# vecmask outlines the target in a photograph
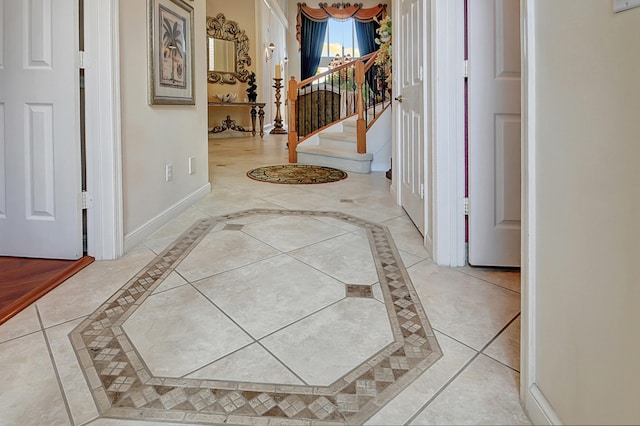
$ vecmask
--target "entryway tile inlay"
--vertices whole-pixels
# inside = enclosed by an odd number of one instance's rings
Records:
[[[443,355],[388,229],[384,226],[338,212],[318,211],[254,209],[198,221],[70,333],[71,341],[101,415],[105,417],[169,421],[196,422],[202,424],[233,423],[258,423],[292,421],[296,424],[361,424],[387,403]],[[326,324],[374,321],[376,337],[367,341],[366,327],[359,327],[363,345],[355,343],[349,358],[358,364],[336,368],[336,377],[319,375],[304,364],[298,370],[285,362],[286,368],[274,375],[264,374],[258,382],[245,381],[247,376],[218,380],[208,371],[220,372],[244,358],[243,354],[255,353],[266,362],[265,367],[274,366],[284,357],[291,337],[275,330],[283,325],[272,320],[273,325],[247,333],[236,325],[251,320],[238,314],[238,323],[203,303],[206,294],[205,281],[214,274],[224,282],[224,273],[234,273],[215,269],[191,271],[183,261],[194,251],[198,257],[206,252],[197,246],[203,241],[210,246],[229,242],[231,237],[212,232],[242,231],[241,220],[254,215],[288,218],[319,218],[340,221],[360,228],[366,232],[385,308],[372,295],[371,283],[346,283],[340,294],[349,296],[334,303],[332,290],[324,296],[332,304],[321,313],[330,318]],[[171,359],[171,340],[166,340],[160,349],[144,346],[145,333],[162,333],[165,329],[170,335],[188,332],[190,327],[210,327],[210,346],[194,349],[199,355],[187,363]],[[172,301],[173,296],[199,307],[193,318],[190,311],[170,312],[158,329],[148,330],[133,325]],[[153,303],[146,307],[145,302],[173,271],[178,271],[201,291],[178,287],[154,295]],[[260,249],[260,258],[228,256],[229,267],[266,261],[288,263],[273,258],[283,253],[264,244]],[[376,305],[381,307],[380,315],[387,318],[384,324],[376,322]],[[332,277],[325,284],[331,289],[341,283]],[[309,317],[299,320],[291,319],[302,330]],[[302,354],[310,364],[314,364],[313,354]],[[280,382],[269,383],[270,377],[284,377]],[[304,345],[304,336],[301,332],[297,337]],[[207,364],[230,353],[228,358]],[[244,236],[241,244],[251,244]],[[201,290],[195,283],[198,279],[203,286]]]

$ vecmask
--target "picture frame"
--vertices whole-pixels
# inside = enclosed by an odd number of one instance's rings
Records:
[[[150,105],[164,104],[179,105],[195,105],[194,88],[194,59],[193,55],[194,37],[194,8],[182,0],[147,0],[148,14],[148,61],[149,79],[148,100]]]

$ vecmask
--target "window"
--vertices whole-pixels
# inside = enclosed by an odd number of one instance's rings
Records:
[[[346,56],[359,57],[360,55],[355,28],[355,21],[351,19],[344,21],[339,21],[335,19],[329,19],[327,27],[327,31],[325,41],[323,45],[322,57],[318,69],[318,73],[323,72],[328,70],[329,62],[338,55],[342,57]]]

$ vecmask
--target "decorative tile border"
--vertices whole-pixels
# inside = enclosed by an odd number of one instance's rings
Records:
[[[254,209],[198,221],[70,333],[70,338],[100,413],[103,417],[190,422],[205,424],[231,423],[236,424],[362,424],[441,357],[442,353],[423,309],[387,227],[339,212]],[[312,386],[267,384],[153,376],[122,328],[124,322],[217,224],[247,216],[260,214],[301,215],[331,217],[366,229],[395,342],[387,346],[331,385],[326,387]],[[354,296],[369,296],[354,288]]]

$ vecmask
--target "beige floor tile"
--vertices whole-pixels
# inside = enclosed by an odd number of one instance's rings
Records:
[[[442,332],[478,350],[482,349],[506,325],[520,312],[520,298],[518,294],[449,268],[435,266],[432,261],[428,260],[415,265],[408,269],[409,274],[434,329]]]
[[[461,374],[412,421],[411,425],[466,425],[470,424],[479,425],[514,425],[531,424],[520,406],[519,393],[519,374],[507,367],[483,355],[479,355]]]
[[[35,304],[32,304],[0,326],[0,343],[41,330],[41,328],[36,314]]]
[[[0,423],[9,426],[70,425],[70,421],[42,332],[38,332],[0,344],[0,413],[1,418]]]
[[[261,199],[249,197],[245,194],[234,191],[228,188],[217,189],[198,202],[195,206],[195,208],[210,216],[218,216],[254,208],[266,208],[277,209],[282,207],[275,203]]]
[[[202,379],[247,382],[301,385],[304,383],[285,367],[285,366],[258,344],[254,343],[209,365],[206,366],[187,376],[189,378],[198,378]]]
[[[189,283],[177,273],[174,271],[169,274],[162,282],[153,292],[152,294],[160,293]]]
[[[248,266],[193,283],[196,287],[251,335],[255,339],[261,338],[301,318],[340,300],[345,297],[345,286],[334,279],[300,262],[285,255],[281,255]]]
[[[383,304],[374,299],[349,298],[341,301],[261,340],[264,346],[308,384],[327,386],[392,342],[393,338],[386,309]]]
[[[485,354],[493,358],[518,371],[520,371],[520,342],[521,320],[519,317],[511,323],[484,351]]]
[[[326,223],[339,228],[347,232],[351,232],[360,230],[360,227],[346,222],[341,220],[326,216],[314,216],[315,219]]]
[[[486,268],[440,268],[432,264],[415,227],[389,192],[390,181],[380,171],[368,175],[352,174],[341,182],[319,185],[278,185],[250,180],[245,172],[258,166],[287,163],[286,138],[209,140],[212,192],[118,261],[95,262],[0,328],[0,425],[69,424],[70,420],[60,393],[62,386],[74,424],[98,426],[135,426],[158,425],[157,421],[94,419],[98,413],[66,334],[197,220],[254,208],[341,211],[388,227],[434,329],[444,356],[369,420],[370,425],[402,425],[417,414],[412,424],[527,424],[518,401],[518,373],[508,367],[518,368],[519,317],[470,364],[465,367],[476,352],[457,339],[479,351],[519,312],[519,271]],[[153,372],[179,377],[197,370],[189,377],[239,381],[291,384],[312,383],[326,386],[393,340],[366,233],[362,229],[330,217],[299,218],[294,221],[280,215],[259,214],[238,218],[217,225],[201,244],[162,283],[125,324],[125,329]],[[373,299],[345,298],[344,286],[336,281],[373,285]],[[58,384],[34,306],[39,308],[59,376]],[[246,225],[243,231],[221,231],[227,224]],[[288,233],[310,229],[311,223],[315,232],[298,238]],[[238,325],[261,339],[266,348],[255,342]],[[295,250],[287,258],[274,249]],[[199,290],[216,303],[215,307]]]
[[[425,403],[444,387],[451,378],[455,376],[477,352],[440,333],[436,332],[436,336],[444,355],[431,367],[377,413],[364,423],[368,425],[377,425],[384,426],[404,424],[423,407]]]
[[[147,238],[145,239],[144,244],[147,247],[151,249],[157,254],[163,251],[170,244],[174,241],[185,231],[194,224],[197,220],[203,219],[208,217],[208,215],[193,207],[191,207]]]
[[[286,252],[304,247],[314,243],[320,242],[345,233],[342,229],[328,224],[308,216],[280,216],[280,217],[261,222],[250,224],[243,227],[241,231],[281,251]]]
[[[402,216],[383,222],[382,224],[388,227],[395,243],[398,249],[411,254],[422,259],[430,257],[424,246],[424,239],[415,226],[408,217]]]
[[[352,203],[347,203],[342,209],[344,212],[366,220],[378,223],[383,223],[394,218],[402,216],[405,214],[401,207],[397,206],[388,194],[378,194],[361,198],[355,198]]]
[[[248,197],[262,199],[268,197],[286,193],[299,195],[305,193],[307,186],[301,186],[281,184],[277,184],[266,182],[260,182],[249,178],[245,175],[237,177],[228,177],[224,179],[224,187],[231,189],[235,194],[240,193]]]
[[[210,232],[182,262],[176,268],[177,272],[190,282],[194,282],[201,279],[277,255],[279,252],[273,248],[239,231],[231,230],[224,230],[216,232]]]
[[[367,197],[376,196],[389,193],[390,181],[386,180],[382,172],[373,172],[370,174],[364,174],[350,173],[347,179],[328,185],[311,185],[305,186],[306,190],[312,193],[335,199],[347,199],[351,200],[366,199]]]
[[[384,298],[381,287],[379,282],[372,285],[372,294],[375,299],[383,303],[384,303]]]
[[[479,267],[466,266],[455,269],[475,277],[492,283],[511,290],[520,293],[520,271],[508,268],[491,268]]]
[[[416,256],[400,249],[398,250],[405,268],[408,268],[428,258],[430,257],[428,256],[421,256],[423,257]],[[426,249],[425,252],[426,254]]]
[[[190,426],[204,426],[197,423],[185,423],[163,422],[160,423],[154,420],[155,421],[132,420],[116,419],[100,418],[86,424],[86,426],[183,426],[187,424]]]
[[[150,296],[124,323],[123,328],[153,374],[158,376],[181,377],[254,341],[216,307],[197,291],[190,286],[184,286]]]
[[[36,302],[44,325],[48,327],[89,315],[93,311],[119,289],[143,267],[156,256],[154,252],[146,248],[140,248],[126,254],[118,260],[110,261],[96,261],[77,273]]]
[[[266,197],[263,198],[268,202],[286,209],[295,210],[336,210],[331,206],[335,201],[327,197],[309,193],[305,193],[301,191],[294,193],[288,192]]]
[[[89,389],[82,370],[79,364],[68,335],[82,320],[79,319],[71,322],[64,323],[46,330],[46,334],[50,343],[51,350],[65,395],[75,424],[79,425],[93,419],[97,418],[99,414]]]
[[[339,236],[289,253],[293,257],[324,272],[346,284],[372,285],[378,281],[369,241],[364,233]]]

